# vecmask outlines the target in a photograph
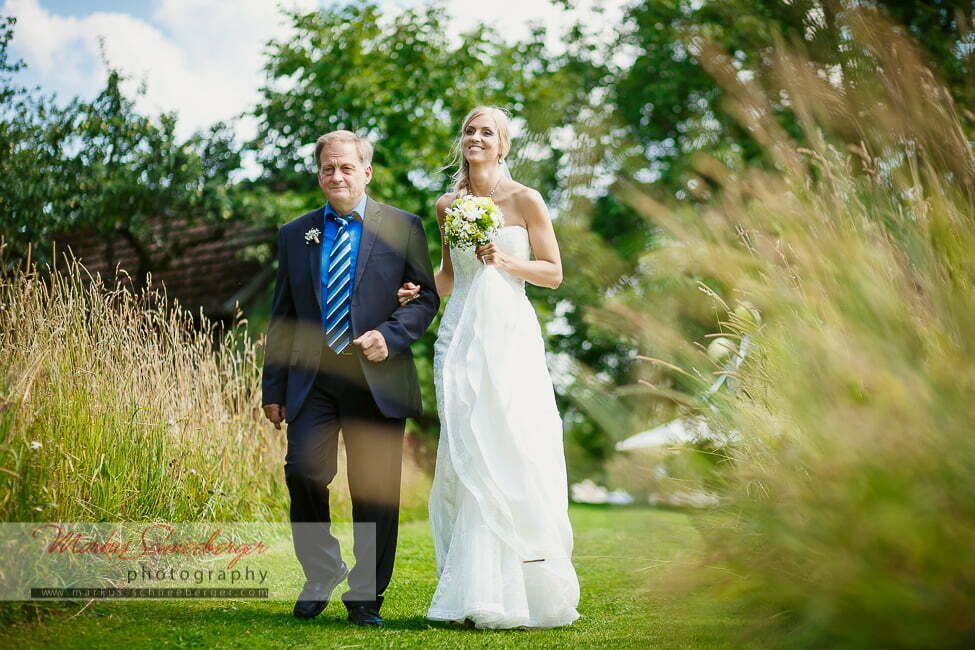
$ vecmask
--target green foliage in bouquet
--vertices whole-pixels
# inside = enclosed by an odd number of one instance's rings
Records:
[[[500,210],[491,198],[465,195],[454,200],[445,212],[444,233],[450,246],[454,248],[463,249],[480,246],[489,242],[500,230],[503,225],[503,217]]]

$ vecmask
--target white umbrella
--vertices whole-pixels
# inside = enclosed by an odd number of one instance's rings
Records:
[[[715,434],[702,417],[696,416],[695,417],[681,418],[676,419],[654,428],[634,435],[619,442],[614,447],[618,451],[647,448],[690,442],[703,438],[716,438]]]
[[[727,440],[737,439],[737,432],[732,431],[725,434],[716,434],[701,415],[673,420],[649,430],[636,434],[615,444],[616,451],[658,447],[689,442],[701,439],[712,439],[723,438]],[[751,340],[747,335],[742,338],[741,344],[733,358],[721,368],[725,371],[733,372],[739,368],[749,349]],[[704,398],[716,392],[721,386],[729,381],[729,374],[725,372],[719,376],[704,394]],[[717,410],[712,404],[712,410]]]

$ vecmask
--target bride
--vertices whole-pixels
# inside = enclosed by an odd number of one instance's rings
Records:
[[[464,194],[491,197],[504,215],[505,225],[491,243],[473,250],[450,248],[442,236],[442,266],[435,279],[440,297],[452,295],[442,317],[435,349],[434,368],[441,433],[429,508],[439,580],[427,617],[433,620],[460,622],[470,620],[479,628],[550,627],[568,625],[578,618],[579,583],[571,561],[572,533],[567,511],[567,483],[560,418],[556,405],[538,319],[525,293],[525,282],[555,290],[563,279],[559,249],[546,206],[538,192],[512,180],[503,161],[511,146],[507,114],[494,107],[477,107],[465,117],[457,145],[456,191],[441,196],[436,206],[442,235],[446,210],[455,198]],[[401,304],[415,296],[413,285],[404,285],[397,294]]]

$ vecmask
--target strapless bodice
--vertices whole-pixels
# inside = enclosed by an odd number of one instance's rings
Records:
[[[471,282],[478,271],[483,270],[484,266],[477,258],[474,252],[474,248],[462,249],[451,248],[450,252],[454,275],[454,284],[451,297],[452,302],[462,302]],[[531,259],[531,247],[528,232],[523,226],[504,226],[493,240],[498,248],[514,258],[526,261]],[[499,271],[500,275],[517,290],[524,292],[524,280],[503,271]]]

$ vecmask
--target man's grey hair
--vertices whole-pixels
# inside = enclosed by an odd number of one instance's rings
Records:
[[[369,141],[348,130],[337,130],[325,134],[319,137],[316,142],[315,154],[316,170],[320,170],[321,166],[321,153],[328,146],[340,143],[351,143],[355,145],[361,161],[364,167],[371,165],[373,153],[373,146]]]

